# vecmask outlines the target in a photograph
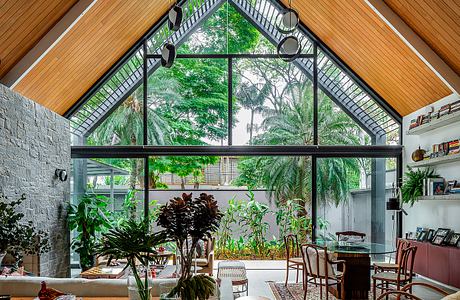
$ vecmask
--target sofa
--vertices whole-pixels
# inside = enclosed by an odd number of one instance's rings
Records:
[[[37,296],[42,281],[46,282],[48,287],[51,287],[64,292],[82,297],[128,297],[127,279],[94,279],[72,278],[58,278],[40,277],[18,276],[0,276],[0,295],[9,295],[17,297],[30,297]],[[159,285],[161,282],[174,281],[177,279],[154,279],[153,281],[152,296],[157,297],[159,296]]]
[[[46,282],[48,286],[67,293],[76,295],[80,297],[128,297],[127,279],[94,279],[72,278],[59,278],[39,277],[17,276],[0,276],[0,295],[9,295],[15,297],[33,297],[37,296],[42,281]],[[220,300],[233,300],[232,280],[223,280],[220,285]],[[152,279],[153,284],[152,293],[152,297],[159,297],[159,283],[176,281],[177,279],[159,279]]]

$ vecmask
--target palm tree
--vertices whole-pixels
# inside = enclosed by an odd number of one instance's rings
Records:
[[[255,137],[254,144],[275,145],[313,145],[313,117],[312,88],[310,84],[291,85],[290,96],[284,100],[279,113],[272,109],[264,109],[265,119],[262,124],[264,132]],[[311,199],[311,176],[310,171],[312,158],[303,156],[288,157],[284,156],[279,157],[259,158],[257,164],[263,168],[261,182],[269,191],[270,199],[274,199],[278,203],[284,203],[288,200],[296,199],[304,207]],[[357,124],[343,112],[336,108],[324,93],[319,93],[318,127],[318,134],[320,138],[320,143],[326,145],[356,145],[360,144],[359,132],[361,131]],[[345,199],[349,188],[348,172],[359,172],[359,163],[354,159],[344,158],[342,159],[320,159],[318,166],[318,196],[321,201],[332,200],[336,204]]]
[[[249,144],[252,144],[254,128],[254,117],[256,113],[260,113],[263,111],[265,99],[267,98],[270,87],[270,85],[266,83],[261,86],[260,85],[244,82],[242,82],[237,93],[237,97],[241,106],[246,109],[250,110],[251,115],[247,130],[249,133]]]
[[[89,143],[97,145],[143,145],[143,117],[142,86],[131,95],[114,111],[110,114],[107,118],[92,134],[89,139]],[[169,125],[157,111],[155,103],[163,101],[171,96],[173,92],[170,87],[175,85],[173,82],[166,83],[154,77],[149,78],[149,100],[147,124],[147,133],[148,143],[152,145],[164,145],[169,143]],[[132,159],[130,162],[130,176],[129,185],[132,190],[136,189],[136,185],[142,172],[142,165],[138,159]]]

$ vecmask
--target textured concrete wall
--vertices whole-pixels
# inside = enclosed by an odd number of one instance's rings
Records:
[[[0,190],[12,200],[22,193],[26,194],[28,200],[21,206],[25,214],[25,219],[32,220],[37,227],[48,232],[50,236],[51,252],[40,256],[40,274],[45,276],[65,277],[69,275],[69,232],[66,225],[66,212],[69,201],[70,187],[69,181],[61,182],[54,175],[56,168],[65,169],[70,173],[70,143],[69,122],[64,118],[31,101],[0,84]]]

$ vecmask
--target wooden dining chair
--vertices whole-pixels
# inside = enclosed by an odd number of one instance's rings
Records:
[[[403,249],[401,255],[400,262],[395,272],[391,271],[385,271],[372,275],[373,287],[373,299],[376,300],[376,290],[378,289],[384,292],[394,290],[399,291],[403,285],[407,284],[412,282],[413,272],[413,268],[417,247],[411,245],[410,247]],[[377,281],[381,281],[381,283],[377,284]],[[408,292],[412,292],[411,288]]]
[[[345,299],[345,291],[344,282],[346,267],[346,262],[343,260],[333,260],[327,251],[327,247],[323,247],[313,244],[303,244],[301,250],[304,267],[304,300],[307,300],[308,285],[310,283],[320,287],[320,299],[322,299],[322,288],[325,287],[326,296],[326,300],[328,299],[329,291],[329,286],[336,285],[338,287],[341,299]],[[335,266],[341,265],[341,271],[336,270],[338,269],[333,267]]]
[[[433,285],[427,283],[421,282],[415,282],[406,285],[398,291],[394,290],[385,292],[378,297],[377,300],[380,300],[387,299],[387,297],[393,297],[397,299],[423,300],[424,299],[418,297],[411,292],[408,292],[408,290],[413,290],[411,289],[415,286],[421,286],[427,289],[429,289],[437,293],[442,297],[448,296],[449,294],[448,292]]]
[[[374,269],[374,273],[376,273],[384,271],[392,271],[396,272],[397,269],[400,263],[402,252],[402,250],[407,248],[410,247],[410,243],[406,240],[402,239],[397,239],[396,255],[394,263],[391,262],[391,258],[390,256],[390,261],[388,263],[384,262],[377,262],[373,264]]]
[[[336,234],[338,241],[357,241],[364,242],[365,240],[366,234],[361,232],[353,231],[344,231],[340,232],[336,232]]]
[[[296,270],[296,283],[300,282],[299,281],[299,272],[303,270],[303,261],[300,252],[298,240],[297,235],[289,234],[284,237],[284,241],[286,252],[286,265],[287,263],[285,286],[287,286],[289,275],[289,271],[292,269]]]

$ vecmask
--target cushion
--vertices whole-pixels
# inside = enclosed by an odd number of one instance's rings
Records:
[[[193,260],[195,261],[193,262],[196,262],[196,265],[199,266],[206,266],[208,265],[208,261],[207,258],[198,258]]]
[[[32,297],[37,296],[42,281],[46,282],[48,287],[54,288],[66,293],[73,294],[82,297],[128,297],[127,279],[95,279],[71,278],[28,277],[15,277],[17,276],[10,277],[0,276],[0,295],[10,295],[16,297]],[[159,296],[159,285],[161,282],[172,281],[176,281],[176,279],[153,279],[152,296],[157,297]]]
[[[314,275],[321,276],[325,276],[326,272],[325,265],[327,266],[328,277],[333,277],[336,275],[336,271],[330,263],[325,263],[325,254],[324,250],[318,250],[318,252],[313,248],[309,247],[306,253],[310,261],[310,265],[308,264],[308,260],[306,257],[306,268],[308,269],[308,273]],[[328,259],[333,261],[333,254],[328,254]],[[317,266],[317,260],[320,263]],[[316,257],[319,256],[319,259]]]
[[[460,291],[456,292],[455,294],[449,295],[441,299],[444,300],[460,300]]]

